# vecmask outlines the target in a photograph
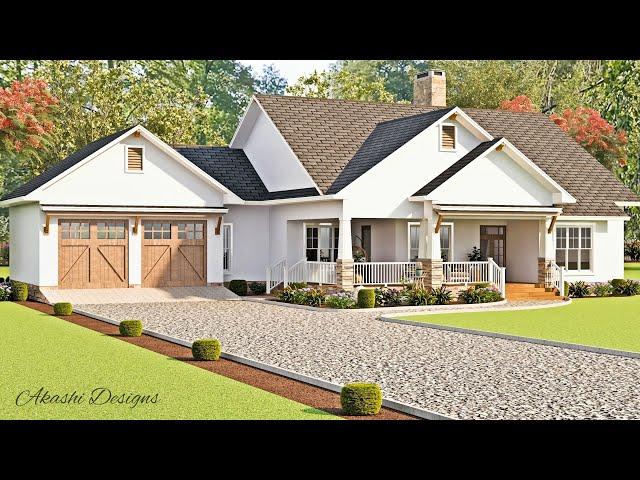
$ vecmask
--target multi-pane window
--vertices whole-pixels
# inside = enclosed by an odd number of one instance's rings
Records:
[[[322,225],[318,226],[307,226],[306,231],[306,257],[308,261],[336,262],[337,257],[339,234],[339,228],[331,225]]]
[[[124,221],[106,221],[104,222],[97,222],[97,239],[125,239],[125,225]]]
[[[580,226],[564,226],[562,227],[556,227],[556,263],[560,266],[565,266],[567,270],[578,271],[584,270],[591,271],[592,255],[592,228]]]
[[[223,270],[230,270],[231,265],[232,245],[232,228],[231,224],[224,224],[222,228],[223,230]]]
[[[453,249],[452,238],[453,224],[442,224],[440,228],[440,237],[441,257],[443,261],[452,261]],[[417,261],[419,254],[419,238],[420,224],[409,224],[409,261]]]
[[[204,231],[204,223],[178,223],[178,239],[197,240],[203,239]]]
[[[144,239],[171,239],[171,223],[164,223],[144,222]]]
[[[61,239],[90,239],[89,228],[89,222],[61,222],[60,226],[61,230]]]

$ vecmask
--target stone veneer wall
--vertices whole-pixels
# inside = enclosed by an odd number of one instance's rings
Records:
[[[418,259],[418,261],[422,263],[423,272],[425,276],[424,284],[426,288],[428,286],[435,288],[440,287],[443,283],[443,260],[423,259]]]
[[[354,262],[338,259],[336,262],[336,282],[339,287],[346,291],[352,291],[354,287]]]

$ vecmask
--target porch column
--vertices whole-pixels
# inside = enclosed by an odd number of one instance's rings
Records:
[[[437,214],[434,213],[431,202],[424,202],[424,217],[421,219],[418,257],[418,262],[421,262],[425,277],[425,286],[430,286],[434,288],[441,286],[443,282],[443,269],[440,246],[440,233],[435,231],[437,220]]]
[[[555,250],[553,240],[553,233],[549,233],[548,231],[552,221],[551,217],[539,221],[539,242],[538,265],[538,276],[537,287],[546,287],[546,276],[551,261],[555,260]]]
[[[339,287],[346,291],[353,291],[354,277],[354,271],[352,251],[351,218],[341,218],[339,221],[338,256],[336,262],[336,282]]]

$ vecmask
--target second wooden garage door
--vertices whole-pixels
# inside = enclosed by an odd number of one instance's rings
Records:
[[[155,221],[143,221],[142,272],[142,287],[153,287],[200,286],[206,285],[206,222],[189,220],[169,221]]]

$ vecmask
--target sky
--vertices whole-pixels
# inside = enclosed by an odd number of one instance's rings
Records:
[[[239,60],[242,64],[251,66],[256,73],[261,73],[264,66],[273,64],[283,77],[286,78],[289,85],[294,84],[300,76],[311,73],[315,70],[321,71],[328,68],[330,64],[336,62],[336,60]]]

